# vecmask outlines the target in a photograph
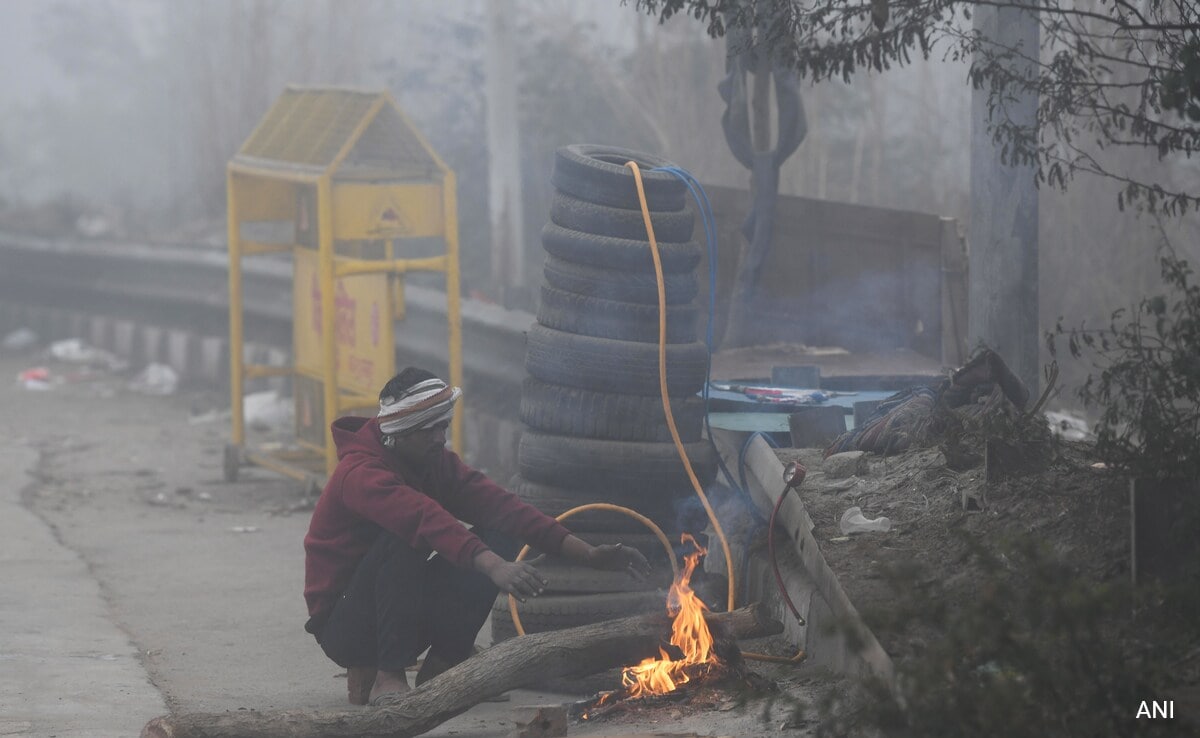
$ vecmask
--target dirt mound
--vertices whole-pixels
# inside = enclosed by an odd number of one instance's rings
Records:
[[[1017,535],[1031,534],[1045,542],[1055,554],[1069,563],[1079,577],[1098,582],[1129,575],[1128,481],[1107,469],[1097,468],[1091,445],[1053,440],[1048,463],[1040,469],[988,484],[983,463],[963,471],[954,471],[939,448],[915,450],[893,457],[866,456],[867,473],[845,479],[828,479],[818,450],[811,449],[777,449],[781,462],[801,460],[811,473],[799,491],[814,525],[813,532],[826,559],[848,595],[889,654],[899,659],[920,650],[930,634],[886,616],[897,595],[890,572],[919,567],[917,586],[936,583],[951,609],[976,597],[982,578],[970,555],[973,542],[998,552]],[[892,522],[890,531],[843,535],[839,524],[846,509],[857,505],[868,520],[885,515]]]

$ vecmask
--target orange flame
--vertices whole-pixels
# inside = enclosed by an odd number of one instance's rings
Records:
[[[681,541],[694,545],[695,552],[686,556],[684,570],[670,588],[667,604],[668,613],[674,613],[670,642],[684,655],[678,660],[672,660],[665,650],[660,649],[660,658],[647,658],[636,666],[625,669],[622,675],[622,683],[632,698],[668,693],[691,680],[687,668],[715,663],[716,659],[712,652],[713,639],[704,617],[707,608],[690,587],[690,579],[699,560],[706,552],[690,535],[684,534]]]

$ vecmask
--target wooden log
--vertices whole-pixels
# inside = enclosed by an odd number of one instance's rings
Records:
[[[669,634],[670,624],[666,611],[509,639],[469,659],[409,692],[400,703],[375,709],[365,708],[317,712],[301,710],[265,712],[247,710],[219,713],[189,713],[156,717],[143,728],[142,738],[227,738],[250,736],[266,738],[307,738],[344,736],[381,736],[404,738],[420,735],[488,698],[550,677],[588,674],[637,662],[658,654],[660,642]],[[756,604],[725,613],[708,613],[705,618],[736,638],[752,638],[781,633],[782,625]]]

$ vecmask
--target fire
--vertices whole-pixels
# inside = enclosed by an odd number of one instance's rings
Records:
[[[703,615],[708,609],[692,590],[689,583],[698,561],[706,552],[690,535],[684,534],[682,540],[695,546],[695,552],[686,556],[684,569],[670,588],[667,604],[669,613],[674,613],[670,642],[683,654],[681,659],[673,661],[665,650],[660,649],[660,658],[647,658],[638,665],[625,669],[622,675],[622,684],[633,698],[669,693],[690,680],[688,668],[714,664],[716,659],[712,652],[713,639]]]

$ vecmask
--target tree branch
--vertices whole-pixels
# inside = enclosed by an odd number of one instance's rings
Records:
[[[670,618],[663,612],[519,637],[499,643],[407,693],[399,703],[376,709],[259,712],[250,710],[172,715],[152,719],[142,730],[142,738],[230,738],[254,735],[260,738],[333,738],[340,736],[406,738],[424,733],[485,699],[538,681],[569,675],[593,673],[632,664],[658,654],[661,642],[670,632]],[[735,638],[755,638],[782,632],[782,625],[755,604],[727,613],[706,613],[705,620]]]

